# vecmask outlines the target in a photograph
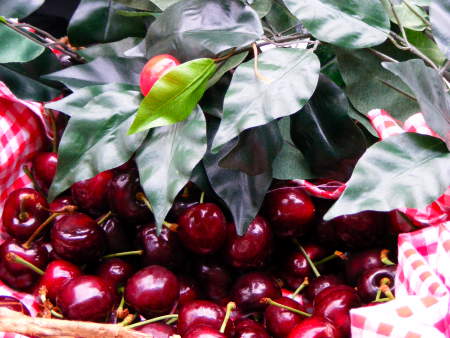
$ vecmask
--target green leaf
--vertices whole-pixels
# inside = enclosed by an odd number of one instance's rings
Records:
[[[272,4],[272,0],[251,0],[246,2],[257,12],[259,17],[262,18],[266,16],[269,12],[271,10]]]
[[[58,81],[64,84],[73,91],[83,87],[101,84],[116,83],[122,83],[134,85],[138,88],[140,73],[147,60],[140,58],[99,57],[93,61],[86,64],[69,67],[60,71],[46,75],[44,78]]]
[[[132,90],[130,86],[114,84],[103,86],[94,86],[83,89],[59,101],[47,105],[48,108],[59,110],[71,116],[63,135],[59,147],[59,156],[57,172],[49,191],[49,199],[51,200],[71,186],[75,182],[90,178],[102,171],[114,168],[128,161],[146,137],[145,133],[129,136],[127,131],[132,121],[133,116],[139,104],[141,97],[139,92]]]
[[[450,148],[450,95],[445,90],[445,86],[441,79],[439,73],[435,70],[426,66],[422,60],[416,59],[398,63],[389,63],[385,62],[381,65],[399,77],[410,87],[418,101],[422,112],[428,125],[443,138]]]
[[[436,64],[439,66],[443,65],[446,60],[446,58],[441,51],[435,42],[428,37],[422,32],[413,31],[409,30],[406,30],[407,37],[409,42],[416,47],[427,56]]]
[[[307,104],[298,112],[291,116],[291,136],[294,143],[304,155],[315,175],[344,182],[349,178],[358,159],[363,154],[367,147],[363,133],[353,122],[347,114],[348,110],[348,101],[343,91],[329,79],[321,75],[316,90]]]
[[[165,10],[172,5],[176,3],[182,1],[180,0],[152,0],[153,3],[158,6],[161,10]]]
[[[296,26],[300,24],[299,20],[291,13],[281,1],[277,1],[275,0],[272,5],[271,9],[267,15],[265,16],[264,20],[273,32],[280,34],[283,32],[289,32],[290,29],[294,29]]]
[[[209,88],[213,86],[215,84],[222,78],[224,74],[230,70],[235,68],[243,62],[247,56],[248,56],[249,52],[244,52],[232,56],[219,64],[215,73],[209,80],[207,86]]]
[[[124,10],[117,10],[116,13],[122,16],[127,17],[156,17],[160,14],[158,13],[150,12],[146,11],[142,11]]]
[[[160,54],[168,53],[183,61],[204,57],[212,57],[224,51],[234,48],[245,46],[259,39],[263,34],[261,23],[256,12],[238,0],[217,1],[213,0],[184,0],[169,7],[155,21],[150,27],[147,33],[145,43],[145,54],[147,58]]]
[[[337,48],[336,51],[340,71],[346,85],[345,91],[352,104],[357,110],[365,115],[372,109],[383,109],[387,111],[396,118],[403,121],[411,115],[419,111],[419,107],[417,102],[403,95],[384,84],[383,81],[411,95],[410,89],[397,77],[382,67],[379,59],[367,50],[360,50],[356,51]]]
[[[83,57],[88,61],[92,61],[99,57],[124,57],[124,52],[137,45],[143,39],[130,37],[122,40],[110,43],[99,44],[83,49],[77,51],[77,53]]]
[[[202,158],[206,151],[206,123],[201,109],[196,108],[192,114],[184,121],[174,125],[154,129],[137,153],[136,158],[136,162],[139,170],[140,180],[145,193],[153,208],[153,211],[158,229],[160,229],[165,218],[170,209],[175,198],[178,193],[188,181],[194,168]]]
[[[29,15],[35,11],[40,7],[41,7],[45,0],[4,0],[0,2],[0,14],[5,17],[12,18],[16,18],[20,19],[25,17]]]
[[[146,32],[146,21],[149,18],[125,17],[120,15],[115,11],[128,8],[111,0],[81,0],[81,1],[71,19],[68,28],[68,34],[71,44],[77,46],[84,46],[92,43],[117,41],[127,37],[144,37]]]
[[[357,124],[359,123],[362,127],[366,129],[370,134],[376,138],[379,138],[378,134],[370,122],[370,120],[364,115],[359,112],[350,104],[349,103],[349,108],[348,112],[347,112],[350,117],[355,120]]]
[[[254,127],[268,123],[275,119],[295,113],[306,103],[311,96],[317,84],[320,66],[317,56],[312,51],[290,48],[276,48],[261,54],[258,63],[259,70],[267,80],[263,81],[255,76],[253,59],[240,65],[235,72],[230,86],[225,97],[223,118],[213,144],[213,152],[245,130]]]
[[[0,41],[2,41],[2,45],[0,49],[0,63],[21,62],[26,62],[34,59],[43,53],[45,49],[45,47],[29,39],[23,35],[15,31],[4,24],[0,23]]]
[[[283,0],[289,9],[302,23],[309,32],[316,38],[322,41],[326,42],[346,48],[365,48],[378,45],[385,41],[390,30],[390,24],[389,19],[381,3],[377,0],[304,0],[300,1],[296,0]]]
[[[132,134],[153,128],[173,124],[186,119],[198,103],[206,89],[207,82],[216,69],[215,62],[211,59],[203,58],[187,62],[175,67],[165,74],[157,81],[144,99],[139,107],[137,115],[130,128],[129,133]]]
[[[353,214],[366,210],[387,211],[402,207],[415,208],[422,208],[431,203],[443,193],[450,184],[450,154],[441,140],[433,137],[414,133],[404,133],[399,135],[393,136],[375,144],[367,150],[358,163],[351,178],[347,183],[347,187],[343,194],[323,218],[327,220],[346,214]]]
[[[113,0],[114,2],[119,3],[126,6],[127,7],[140,10],[147,11],[158,11],[159,9],[152,1],[148,0]]]
[[[450,59],[450,30],[448,26],[450,19],[450,2],[447,0],[432,0],[430,7],[430,19],[432,27],[433,35],[438,45],[441,50],[445,55],[447,59]]]
[[[413,30],[419,31],[423,31],[427,26],[424,21],[427,19],[427,13],[421,8],[417,6],[412,3],[409,3],[410,7],[409,7],[403,2],[399,4],[394,4],[393,7],[403,27]],[[391,21],[398,24],[394,13],[390,4],[389,0],[381,0],[388,13]],[[417,16],[418,13],[422,19]]]

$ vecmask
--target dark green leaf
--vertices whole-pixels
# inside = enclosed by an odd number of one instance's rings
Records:
[[[446,93],[444,84],[441,79],[439,73],[435,70],[426,66],[422,60],[416,59],[398,63],[383,63],[383,66],[399,77],[411,88],[421,107],[421,111],[424,115],[427,124],[443,138],[450,148],[450,96]]]
[[[111,0],[81,0],[81,1],[70,21],[68,29],[68,34],[71,44],[78,46],[84,46],[92,43],[117,41],[127,37],[145,37],[146,27],[145,21],[149,18],[125,17],[116,13],[117,10],[126,9],[128,8]]]
[[[428,37],[422,32],[413,31],[409,30],[406,30],[407,37],[409,42],[416,47],[433,61],[436,65],[441,66],[446,60],[446,58],[438,47],[436,43]]]
[[[261,24],[257,14],[248,6],[237,0],[218,1],[214,0],[185,0],[175,4],[164,11],[162,15],[158,17],[149,29],[146,38],[146,56],[149,58],[155,55],[166,53],[173,55],[182,61],[203,57],[212,57],[226,50],[247,45],[259,39],[263,33]]]
[[[441,140],[433,137],[414,133],[404,133],[386,139],[371,146],[358,162],[351,178],[347,183],[347,187],[343,194],[323,218],[328,220],[346,214],[353,214],[365,210],[387,211],[402,207],[415,208],[423,208],[441,195],[450,184],[450,154]]]
[[[247,1],[256,12],[257,12],[259,17],[262,18],[266,16],[269,12],[271,10],[272,4],[272,0],[249,0],[251,1]]]
[[[116,13],[122,16],[127,17],[156,17],[160,14],[159,13],[143,11],[122,10],[121,10],[117,10]]]
[[[250,52],[244,52],[235,55],[222,62],[218,65],[217,70],[213,76],[209,79],[207,87],[209,88],[213,86],[215,84],[222,78],[225,73],[234,68],[235,68],[242,63],[249,53]]]
[[[355,108],[360,112],[366,115],[371,109],[384,109],[396,118],[403,121],[411,115],[419,111],[419,107],[417,102],[405,96],[385,85],[382,80],[397,88],[412,95],[410,89],[397,77],[382,67],[379,59],[367,50],[361,50],[355,51],[336,48],[336,52],[340,71],[346,84],[345,90],[348,97]]]
[[[178,193],[188,181],[194,168],[204,156],[206,149],[206,123],[202,110],[198,108],[184,121],[170,126],[156,128],[147,138],[143,145],[138,151],[136,157],[136,162],[138,166],[140,178],[144,191],[152,206],[157,226],[161,229],[162,224],[175,198]]]
[[[145,11],[158,11],[159,9],[152,1],[148,0],[113,0],[114,2],[119,3],[126,6],[127,7]]]
[[[390,0],[382,0],[382,2],[387,11],[392,22],[398,24],[395,15],[396,14],[400,21],[403,27],[418,31],[423,31],[427,26],[423,20],[427,20],[427,13],[421,8],[412,3],[409,3],[410,8],[403,2],[393,5],[394,11],[395,9],[395,14],[390,4]]]
[[[390,24],[389,19],[382,4],[377,0],[304,0],[300,1],[296,0],[284,0],[285,4],[294,15],[296,15],[309,32],[316,38],[322,41],[331,43],[346,48],[365,48],[378,45],[385,41],[390,30]]]
[[[10,18],[16,18],[20,19],[25,17],[29,15],[35,11],[40,7],[41,7],[45,0],[2,0],[0,3],[0,15]]]
[[[272,164],[275,158],[281,150],[283,144],[283,140],[278,127],[277,121],[275,120],[267,124],[246,130],[239,135],[238,143],[219,161],[219,166],[228,169],[232,169],[241,171],[249,175],[258,175],[267,172],[272,172]]]
[[[434,37],[441,51],[445,54],[447,59],[450,59],[450,31],[449,27],[450,17],[450,2],[447,0],[432,0],[430,8],[430,19],[432,27]]]
[[[23,35],[15,31],[7,26],[6,24],[0,23],[0,40],[2,43],[0,50],[0,63],[21,62],[26,62],[34,59],[44,52],[45,47],[29,39]]]
[[[230,84],[232,76],[229,72],[220,78],[220,79],[217,83],[206,91],[199,103],[204,112],[207,114],[221,119],[223,114],[223,103],[226,92]]]
[[[134,85],[138,88],[140,73],[147,60],[139,58],[99,57],[93,61],[86,64],[73,66],[57,72],[46,75],[44,78],[58,81],[64,84],[73,91],[83,87],[101,84],[116,83],[122,83]]]
[[[370,120],[364,115],[359,112],[350,104],[349,105],[348,115],[358,123],[364,128],[373,136],[378,139],[378,135],[376,131],[370,122]]]
[[[77,53],[83,57],[88,61],[92,61],[96,58],[101,57],[124,57],[124,52],[137,45],[143,39],[130,37],[122,40],[110,43],[100,44],[95,45],[84,49],[78,50]]]
[[[289,11],[284,4],[280,1],[275,0],[272,5],[271,9],[264,19],[265,23],[270,27],[270,29],[276,33],[287,32],[291,29],[300,24],[299,20],[293,15]]]
[[[317,83],[320,66],[317,56],[309,50],[290,48],[276,48],[261,54],[258,63],[259,70],[266,79],[266,82],[255,76],[253,59],[240,65],[235,72],[230,86],[225,97],[223,118],[213,144],[213,151],[217,151],[221,146],[237,136],[244,130],[268,123],[275,119],[295,113],[306,103],[313,93]]]
[[[170,6],[176,3],[182,1],[180,0],[152,0],[152,2],[158,6],[161,10],[165,10],[166,9]]]
[[[128,161],[147,135],[145,133],[129,136],[127,131],[132,121],[133,116],[139,104],[141,97],[139,92],[131,90],[132,86],[112,84],[103,86],[94,86],[85,88],[61,100],[47,105],[47,107],[68,113],[71,117],[62,137],[59,147],[59,157],[57,173],[49,191],[49,199],[51,200],[68,188],[75,182],[90,178],[102,171],[114,168]]]
[[[348,115],[348,101],[343,91],[329,79],[324,76],[320,76],[317,88],[310,100],[300,111],[291,116],[291,136],[294,143],[304,155],[315,175],[345,182],[350,176],[354,166],[359,158],[364,152],[366,148],[365,138],[360,129],[356,126]]]
[[[161,77],[153,86],[147,95],[141,103],[137,115],[130,128],[129,133],[132,134],[153,128],[173,124],[182,121],[188,117],[199,101],[206,89],[207,82],[216,69],[215,62],[211,59],[204,58],[190,61],[175,67]]]

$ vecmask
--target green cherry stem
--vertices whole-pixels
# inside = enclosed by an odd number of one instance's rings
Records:
[[[224,333],[229,320],[232,312],[236,307],[236,304],[233,302],[228,302],[226,308],[226,313],[223,321],[219,331],[220,333]]]
[[[339,258],[346,261],[347,257],[346,253],[344,253],[340,251],[335,251],[334,253],[318,261],[314,262],[315,266],[323,264],[336,258]]]
[[[394,265],[395,265],[395,263],[391,261],[388,257],[390,250],[386,249],[382,249],[380,253],[380,259],[382,263],[389,266]]]
[[[134,251],[130,251],[115,253],[109,254],[102,257],[103,259],[107,259],[111,258],[129,256],[138,255],[142,255],[144,251],[142,250],[136,250]]]
[[[131,329],[146,325],[152,323],[160,321],[167,319],[174,319],[174,318],[178,319],[178,314],[167,314],[169,315],[165,315],[149,319],[144,321],[129,325],[125,326],[130,329]]]
[[[309,285],[309,281],[308,277],[305,277],[304,280],[290,296],[292,299],[296,299],[295,298],[305,287]]]
[[[321,275],[317,268],[308,255],[301,244],[299,243],[297,239],[294,239],[294,243],[297,245],[307,261],[314,273],[316,277],[320,277]]]
[[[306,312],[293,308],[289,306],[284,305],[275,301],[270,298],[263,298],[259,301],[262,303],[279,307],[287,310],[307,317],[311,317],[312,315]]]
[[[144,203],[148,209],[152,212],[153,212],[153,208],[150,202],[147,197],[146,197],[144,193],[140,192],[136,194],[136,199]]]
[[[199,202],[200,204],[204,203],[205,192],[202,191],[201,195],[200,196]]]
[[[44,271],[33,264],[27,261],[18,255],[14,253],[11,252],[6,255],[6,259],[12,262],[20,264],[27,267],[33,271],[40,275],[44,275]]]
[[[112,213],[113,212],[109,211],[107,213],[101,216],[97,222],[98,225],[102,225],[110,216],[111,218]]]

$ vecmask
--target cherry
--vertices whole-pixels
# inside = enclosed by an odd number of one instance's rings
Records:
[[[162,228],[160,234],[157,234],[157,230],[155,225],[151,224],[140,229],[137,238],[139,247],[144,249],[144,253],[142,259],[144,265],[160,265],[170,267],[177,267],[183,260],[183,255],[180,247],[180,243],[178,237],[175,232],[172,231],[165,227]]]
[[[177,222],[178,218],[188,209],[193,206],[199,204],[199,202],[198,201],[194,201],[178,200],[176,199],[172,205],[172,206],[166,218],[168,222]]]
[[[232,289],[231,295],[231,299],[233,299],[242,310],[250,312],[253,311],[261,311],[266,308],[266,304],[261,303],[261,298],[268,298],[275,299],[281,297],[281,290],[271,277],[263,273],[257,272],[253,272],[245,274],[238,278]]]
[[[305,316],[291,311],[285,308],[280,307],[276,305],[269,305],[266,309],[264,313],[264,317],[267,329],[272,335],[274,337],[278,338],[287,337],[290,331],[299,323],[306,318]],[[293,299],[286,297],[281,297],[274,300],[277,303],[301,311],[305,311],[303,307]]]
[[[55,301],[57,296],[62,290],[66,285],[70,281],[75,278],[81,276],[82,272],[78,267],[69,262],[62,260],[55,260],[50,262],[45,270],[45,271],[39,282],[38,290],[45,286],[47,291],[46,295],[51,301]]]
[[[306,290],[306,296],[310,301],[314,300],[317,295],[324,290],[328,288],[334,286],[341,285],[343,284],[342,280],[338,277],[334,275],[322,275],[318,277],[317,277],[310,282],[308,287]]]
[[[96,275],[100,277],[104,280],[111,284],[115,288],[125,284],[128,278],[132,275],[134,271],[134,267],[129,263],[122,259],[118,258],[111,258],[102,262],[97,268]]]
[[[76,204],[80,206],[85,211],[90,213],[97,214],[105,209],[106,205],[106,196],[107,188],[109,183],[113,177],[113,172],[110,170],[101,172],[92,178],[77,182],[72,185],[71,190],[72,197]]]
[[[64,196],[60,196],[54,199],[49,205],[49,209],[52,213],[65,212],[69,206],[73,206],[73,210],[74,209],[76,208],[75,203],[73,200],[72,196],[68,195]],[[57,220],[64,216],[60,215],[55,218],[55,220]]]
[[[315,213],[315,208],[310,198],[303,192],[299,189],[294,187],[285,187],[270,191],[266,196],[262,208],[275,234],[281,237],[297,237],[305,234],[309,229]]]
[[[199,260],[194,268],[195,274],[199,280],[201,285],[203,294],[209,299],[210,299],[221,304],[227,303],[232,281],[231,272],[227,268],[215,260],[210,258],[208,259],[203,259]]]
[[[414,231],[417,229],[416,224],[406,215],[400,211],[398,210],[393,210],[389,212],[390,228],[390,229],[393,234],[397,234],[409,232]],[[417,224],[420,226],[426,226],[426,224]]]
[[[57,296],[56,303],[61,310],[65,318],[76,320],[95,321],[100,322],[105,320],[112,309],[114,304],[114,297],[110,290],[108,283],[96,276],[85,275],[76,277],[67,283],[61,290]]]
[[[125,228],[124,225],[117,217],[112,216],[109,217],[100,224],[101,227],[105,232],[108,245],[108,251],[112,253],[123,252],[131,250],[132,244],[130,238],[128,229]]]
[[[321,317],[317,316],[313,316],[304,320],[299,324],[289,333],[288,338],[342,338],[344,337],[341,333],[332,323],[325,319]]]
[[[45,247],[41,244],[36,243],[32,243],[30,247],[26,249],[20,245],[17,241],[13,239],[5,240],[0,247],[0,259],[3,263],[4,267],[12,274],[19,274],[29,272],[30,268],[22,264],[16,262],[12,259],[9,258],[9,255],[13,254],[18,256],[37,267],[43,270],[47,264],[48,260],[48,253]]]
[[[179,305],[183,305],[194,300],[198,299],[200,293],[199,288],[196,282],[191,278],[184,276],[179,276],[178,278],[180,285],[180,289],[178,303]]]
[[[389,260],[386,261],[388,250],[378,249],[371,249],[363,251],[354,254],[350,256],[345,265],[345,271],[346,277],[348,282],[355,284],[358,280],[359,277],[363,272],[372,268],[383,267],[385,263],[392,264]],[[385,262],[384,264],[383,259]]]
[[[12,273],[5,268],[3,261],[0,261],[0,279],[9,286],[13,288],[18,290],[29,291],[33,287],[39,276],[34,272],[30,270],[26,272],[20,273]]]
[[[149,335],[150,337],[159,338],[169,338],[174,335],[176,334],[176,332],[175,328],[169,325],[162,323],[151,323],[144,325],[137,328],[135,330]]]
[[[283,288],[282,291],[282,296],[284,297],[288,297],[293,299],[298,303],[299,303],[302,308],[305,309],[305,312],[310,313],[314,312],[313,311],[313,307],[311,301],[304,295],[300,293],[299,294],[295,294],[291,291]],[[309,283],[308,284],[304,286],[306,287]]]
[[[5,202],[2,216],[3,228],[11,237],[21,240],[27,240],[39,226],[42,223],[49,217],[47,201],[44,196],[36,190],[29,188],[21,188],[10,193]]]
[[[201,326],[196,326],[188,330],[183,336],[183,338],[226,338],[227,336],[216,329],[213,328],[209,326],[203,325],[199,325]]]
[[[146,96],[153,86],[158,79],[160,78],[171,69],[179,65],[180,63],[177,59],[172,56],[168,54],[161,54],[153,57],[146,63],[141,72],[140,77],[140,87],[142,95]]]
[[[0,307],[6,308],[11,310],[13,311],[20,312],[25,315],[30,316],[30,313],[28,309],[24,306],[22,302],[17,299],[13,297],[7,296],[0,296]]]
[[[43,193],[47,193],[50,186],[56,173],[58,160],[58,155],[54,152],[41,152],[34,156],[32,163],[32,174],[35,181]]]
[[[332,322],[341,333],[345,336],[350,336],[350,316],[349,312],[351,308],[356,307],[361,305],[361,302],[356,291],[352,288],[346,285],[339,285],[327,288],[317,295],[314,301],[314,315],[319,315]]]
[[[137,194],[142,193],[137,172],[134,170],[127,173],[123,173],[116,176],[111,180],[108,189],[108,199],[111,210],[127,223],[144,223],[152,221],[152,215],[145,203],[137,199]]]
[[[365,271],[359,278],[357,286],[358,294],[361,299],[365,302],[368,303],[372,301],[376,298],[379,288],[382,283],[382,278],[385,284],[388,285],[391,291],[394,291],[395,287],[395,283],[396,265],[390,265],[392,266],[375,267]]]
[[[171,271],[161,266],[153,265],[144,268],[135,273],[127,282],[125,288],[124,295],[126,303],[135,309],[140,313],[147,316],[157,315],[169,312],[174,306],[179,296],[179,283],[175,275]]]
[[[225,310],[221,307],[213,302],[202,300],[196,300],[189,302],[182,306],[179,312],[178,323],[178,333],[183,336],[189,330],[198,326],[203,325],[210,327],[216,330],[219,330],[225,317]]]
[[[81,213],[74,213],[65,216],[55,222],[51,231],[51,242],[53,249],[57,255],[64,259],[77,263],[85,263],[99,258],[104,254],[106,247],[106,235],[102,228],[90,217]]]
[[[219,250],[226,238],[226,222],[225,217],[220,209],[217,205],[210,203],[201,203],[193,206],[186,210],[180,217],[178,221],[179,226],[178,231],[179,237],[184,246],[193,252],[200,254],[210,254]]]
[[[238,321],[235,325],[235,333],[234,338],[270,338],[270,337],[267,331],[261,325],[254,321],[250,319],[245,319]]]
[[[228,240],[225,248],[225,252],[227,259],[231,265],[237,268],[241,268],[260,267],[264,265],[271,251],[271,240],[272,234],[269,226],[265,219],[260,216],[256,216],[254,220],[250,223],[246,232],[243,236],[238,236],[236,232],[235,225],[231,223],[228,224]]]

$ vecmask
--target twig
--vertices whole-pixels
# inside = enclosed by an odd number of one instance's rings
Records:
[[[376,50],[372,48],[368,48],[368,51],[375,55],[376,56],[380,59],[387,62],[391,62],[398,63],[399,61],[387,55]]]

